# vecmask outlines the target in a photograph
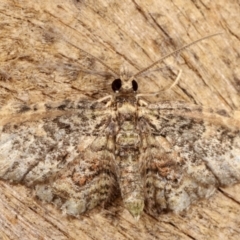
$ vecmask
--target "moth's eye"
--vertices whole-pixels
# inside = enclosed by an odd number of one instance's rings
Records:
[[[134,79],[132,82],[132,87],[133,91],[135,91],[136,92],[138,88],[138,84]]]
[[[119,79],[115,79],[112,83],[112,89],[114,92],[119,91],[122,85],[121,80]]]

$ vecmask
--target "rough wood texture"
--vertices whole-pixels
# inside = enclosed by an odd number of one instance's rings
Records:
[[[223,34],[193,46],[177,57],[169,60],[175,74],[181,68],[183,73],[180,83],[173,90],[165,92],[159,99],[180,99],[215,108],[225,109],[235,118],[240,118],[240,43],[240,5],[238,0],[171,1],[143,0],[145,1],[128,0],[123,2],[106,0],[102,1],[63,1],[59,0],[45,1],[19,1],[1,0],[0,7],[0,100],[1,114],[10,114],[13,105],[20,103],[30,104],[42,101],[58,101],[67,98],[83,97],[95,99],[109,92],[112,79],[96,75],[90,75],[81,69],[96,71],[107,71],[103,66],[78,49],[70,45],[71,43],[96,56],[117,72],[122,62],[126,62],[130,69],[135,72],[147,66],[165,54],[194,40],[212,33],[223,32]],[[106,209],[99,207],[78,219],[67,217],[52,206],[36,201],[29,190],[22,186],[13,186],[5,182],[0,182],[0,239],[239,239],[240,231],[240,186],[218,191],[213,197],[192,207],[186,212],[179,215],[163,214],[156,220],[145,213],[137,223],[124,208],[120,199]],[[139,79],[140,91],[147,92],[162,88],[172,83],[174,76],[170,79],[159,70],[146,77]]]

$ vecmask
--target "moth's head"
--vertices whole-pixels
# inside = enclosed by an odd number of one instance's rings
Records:
[[[119,93],[117,92],[125,94],[128,93],[136,93],[136,92],[138,88],[138,84],[136,80],[135,81],[131,75],[130,75],[125,66],[122,66],[120,69],[120,78],[115,79],[112,83],[112,90],[117,93]]]

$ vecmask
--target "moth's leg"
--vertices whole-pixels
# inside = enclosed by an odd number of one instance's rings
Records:
[[[113,98],[113,96],[112,95],[108,95],[106,96],[101,98],[96,101],[96,102],[100,103],[98,102],[102,102],[106,100],[106,99],[110,99],[111,102]]]
[[[106,96],[101,98],[94,102],[95,103],[99,103],[104,101],[108,99],[110,100],[106,103],[105,107],[108,107],[112,105],[113,101],[113,96],[112,95],[108,95]]]
[[[168,88],[161,90],[164,91],[172,89],[175,85],[177,85],[181,77],[182,71],[183,70],[179,69],[179,72],[175,80],[170,86],[171,87],[166,87]]]
[[[182,72],[182,70],[180,69],[178,74],[175,80],[174,81],[170,86],[163,89],[157,92],[153,93],[140,93],[136,95],[136,99],[139,100],[140,97],[151,97],[158,96],[161,92],[166,91],[171,89],[179,82]],[[145,102],[142,100],[141,100],[141,101]]]

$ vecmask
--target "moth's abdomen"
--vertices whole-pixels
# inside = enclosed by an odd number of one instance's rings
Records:
[[[144,206],[144,188],[143,179],[141,175],[141,168],[139,158],[140,153],[139,152],[140,143],[141,143],[139,134],[135,131],[135,125],[133,121],[125,121],[120,125],[120,130],[116,137],[116,147],[118,166],[118,174],[119,182],[121,193],[125,206],[128,210],[135,218],[139,218],[139,217],[143,210]]]

